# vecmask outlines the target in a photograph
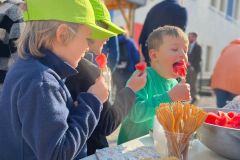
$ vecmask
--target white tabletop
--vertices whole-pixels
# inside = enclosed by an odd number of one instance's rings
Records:
[[[192,145],[189,154],[189,160],[227,160],[227,159],[221,156],[210,150],[206,147],[198,140],[194,140],[192,143]],[[122,146],[127,148],[130,151],[143,146],[153,146],[153,140],[151,136],[150,135],[146,135],[148,136],[141,137],[123,144],[122,145]],[[83,159],[81,160],[98,160],[94,154]]]

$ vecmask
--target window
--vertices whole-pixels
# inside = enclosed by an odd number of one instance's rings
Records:
[[[217,0],[211,0],[211,6],[213,7],[217,7]]]
[[[235,0],[235,4],[234,7],[235,5],[234,15],[234,19],[238,20],[239,18],[239,0]]]
[[[228,18],[231,17],[229,18],[233,17],[234,7],[234,0],[228,0],[227,9],[227,16]]]
[[[240,4],[239,0],[228,0],[227,3],[227,8],[226,13],[227,19],[231,19],[229,20],[235,19],[239,19],[240,14],[239,11],[239,2]]]
[[[220,4],[219,9],[220,11],[225,13],[226,11],[226,0],[220,0]]]
[[[212,47],[211,46],[207,46],[206,51],[206,59],[205,68],[205,72],[210,72],[211,63],[212,51]]]

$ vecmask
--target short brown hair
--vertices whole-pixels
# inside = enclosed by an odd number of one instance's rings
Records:
[[[166,36],[170,36],[179,37],[183,39],[186,43],[187,44],[189,43],[187,35],[178,27],[174,26],[170,26],[166,25],[167,26],[160,27],[154,30],[153,31],[149,36],[147,40],[147,44],[148,50],[153,49],[158,50],[163,43],[163,37]]]
[[[189,34],[193,35],[196,39],[198,36],[199,35],[195,32],[190,32]]]

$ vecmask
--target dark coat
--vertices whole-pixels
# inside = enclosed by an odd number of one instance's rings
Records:
[[[142,48],[142,52],[146,62],[149,64],[149,57],[147,49],[147,47],[145,46],[147,38],[152,31],[157,28],[166,25],[171,25],[179,27],[183,30],[185,31],[187,22],[187,12],[185,8],[179,5],[178,0],[163,0],[165,1],[159,3],[152,8],[148,13],[144,23],[143,27],[139,40],[139,44],[141,44]]]
[[[201,60],[202,50],[200,45],[196,42],[192,49],[190,54],[188,54],[188,58],[191,65],[191,68],[192,66],[195,72],[200,72],[201,70]]]
[[[128,113],[133,105],[135,101],[135,94],[130,88],[124,87],[126,88],[121,89],[116,96],[115,100],[112,106],[109,101],[109,100],[103,104],[103,109],[100,116],[100,119],[97,126],[94,131],[90,137],[87,141],[87,151],[88,155],[94,154],[97,149],[108,147],[108,143],[106,137],[116,130],[122,121]],[[91,62],[83,58],[78,65],[77,69],[79,73],[75,75],[68,78],[65,83],[69,90],[71,94],[73,99],[75,99],[79,92],[86,92],[90,86],[94,84],[96,79],[100,76],[100,72],[97,66]]]
[[[0,59],[5,58],[3,59],[9,60],[11,55],[15,53],[17,49],[16,46],[15,42],[18,38],[20,35],[20,31],[22,28],[23,24],[22,15],[19,7],[17,3],[8,0],[4,2],[0,2],[0,8],[1,6],[0,13]],[[1,85],[4,81],[7,71],[7,64],[5,64],[1,63],[0,72],[0,83]]]

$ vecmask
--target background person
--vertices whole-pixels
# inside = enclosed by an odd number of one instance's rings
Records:
[[[180,5],[180,0],[163,0],[163,1],[157,4],[151,8],[149,12],[148,12],[145,20],[143,26],[140,36],[139,41],[140,49],[143,55],[146,62],[147,62],[148,66],[150,65],[150,61],[148,51],[146,44],[146,41],[149,35],[154,29],[167,25],[176,26],[180,28],[184,31],[185,31],[187,23],[187,12],[186,8]]]
[[[221,108],[226,105],[226,101],[231,101],[234,97],[240,94],[240,87],[239,83],[240,79],[240,75],[237,73],[240,73],[240,65],[239,61],[240,57],[239,51],[240,53],[240,40],[236,39],[229,43],[222,51],[220,55],[214,68],[213,73],[211,79],[211,86],[213,89],[216,95],[217,105],[217,107]]]

